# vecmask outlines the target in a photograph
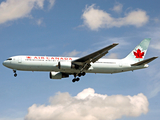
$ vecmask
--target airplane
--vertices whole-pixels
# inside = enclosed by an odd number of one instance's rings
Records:
[[[144,60],[151,38],[146,38],[129,53],[125,58],[121,59],[111,59],[101,58],[104,56],[109,52],[109,50],[113,48],[118,45],[118,43],[114,43],[104,48],[90,54],[83,57],[78,58],[76,57],[62,57],[42,56],[27,56],[29,55],[14,56],[9,58],[3,62],[3,65],[13,70],[15,78],[17,75],[16,71],[18,70],[23,71],[45,71],[50,72],[49,75],[50,79],[57,79],[66,78],[70,76],[68,75],[74,75],[74,80],[73,78],[72,82],[79,81],[81,76],[83,76],[87,73],[103,73],[107,74],[108,73],[110,74],[136,70],[146,68],[149,66],[148,63],[159,57],[153,57]]]

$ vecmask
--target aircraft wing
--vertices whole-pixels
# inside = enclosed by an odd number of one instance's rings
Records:
[[[72,61],[72,63],[78,65],[82,67],[81,71],[83,71],[85,69],[86,70],[91,66],[90,63],[93,62],[93,63],[100,59],[102,57],[106,54],[107,54],[109,50],[118,45],[118,43],[113,43],[113,44],[106,47],[97,51],[85,56],[78,59]]]
[[[147,59],[133,64],[130,66],[137,66],[146,64],[152,61],[157,58],[159,57],[154,57]]]

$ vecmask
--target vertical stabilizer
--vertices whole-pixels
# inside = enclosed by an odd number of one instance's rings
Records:
[[[137,45],[134,49],[134,51],[133,49],[131,53],[130,51],[130,54],[125,57],[124,59],[133,63],[142,61],[144,58],[146,54],[149,44],[151,39],[149,38],[144,39],[139,45]]]

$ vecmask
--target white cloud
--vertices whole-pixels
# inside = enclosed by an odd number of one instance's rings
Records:
[[[33,2],[38,2],[36,3],[39,8],[43,9],[43,6],[44,0],[38,0]]]
[[[153,18],[153,20],[155,23],[159,23],[160,21],[158,18]]]
[[[111,51],[116,49],[120,49],[122,47],[129,45],[130,43],[126,41],[130,39],[129,37],[102,37],[100,41],[96,43],[93,44],[93,46],[100,46],[97,48],[102,49],[103,47],[107,47],[106,46],[114,43],[118,43],[120,45],[118,45],[111,50]]]
[[[144,38],[151,38],[150,47],[154,49],[156,49],[153,51],[155,52],[153,53],[160,52],[160,25],[158,24],[155,25],[157,26],[150,26],[144,29],[146,30],[143,31],[139,33],[141,34],[137,33],[136,34]],[[155,50],[159,50],[157,51],[155,51]]]
[[[124,26],[131,25],[138,27],[140,27],[147,23],[149,19],[149,18],[146,13],[145,11],[139,9],[132,11],[125,15],[125,17],[121,18],[116,18],[110,17],[112,16],[108,13],[95,7],[95,5],[91,5],[91,6],[85,8],[85,10],[82,16],[82,18],[84,21],[84,25],[91,29],[92,30],[98,30],[100,28],[105,28],[120,27]]]
[[[152,40],[151,46],[152,48],[160,51],[160,30],[159,25],[158,27],[150,28],[148,28],[150,29],[145,32],[144,33],[145,36],[149,36]]]
[[[113,8],[112,10],[118,13],[121,13],[122,11],[123,5],[119,3],[116,3]]]
[[[118,55],[116,53],[112,53],[107,56],[105,56],[105,58],[112,59],[118,59]]]
[[[0,118],[0,120],[23,120],[25,118]]]
[[[150,70],[147,70],[147,74],[150,75],[150,78],[147,84],[147,90],[148,88],[147,95],[148,93],[148,98],[152,98],[156,96],[157,96],[160,91],[160,79],[159,81],[160,77],[160,73],[159,70],[160,72],[159,65],[158,67],[156,63],[154,66],[151,66]]]
[[[52,8],[55,3],[55,0],[49,0],[50,3],[49,8],[50,10]]]
[[[137,95],[133,96],[114,95],[110,96],[95,93],[94,89],[90,88],[88,88],[77,94],[77,96],[73,97],[67,92],[65,93],[58,93],[54,96],[50,98],[50,104],[48,105],[40,105],[34,104],[30,107],[28,109],[28,113],[25,118],[25,120],[76,120],[113,120],[121,118],[123,116],[137,117],[148,112],[148,103],[149,105],[147,98],[141,93]]]
[[[158,41],[156,42],[152,45],[150,46],[155,49],[160,50],[160,41],[156,40]]]
[[[42,19],[39,19],[36,21],[37,25],[40,25],[38,26],[42,25],[43,21]]]
[[[43,9],[44,3],[45,0],[7,0],[0,3],[0,24],[2,24],[9,21],[15,20],[21,18],[28,17],[33,9],[35,8],[36,9]],[[53,0],[49,0],[50,6],[51,7],[53,6],[54,2]]]
[[[71,52],[66,52],[62,55],[70,57],[76,56],[81,52],[74,50]]]

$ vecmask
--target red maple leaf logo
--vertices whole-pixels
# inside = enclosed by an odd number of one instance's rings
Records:
[[[25,58],[30,59],[32,58],[29,56]]]
[[[139,49],[135,52],[133,52],[137,59],[138,58],[143,58],[144,54],[145,53],[140,51],[142,50]]]

